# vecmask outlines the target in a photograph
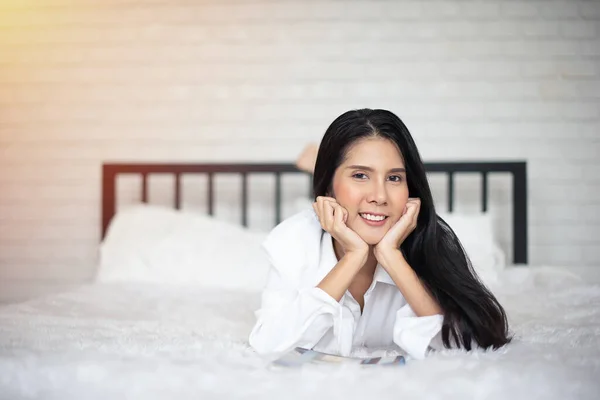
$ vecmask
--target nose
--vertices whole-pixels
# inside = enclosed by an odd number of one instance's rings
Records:
[[[384,183],[375,183],[371,186],[367,198],[368,203],[373,203],[379,206],[387,204],[387,196],[386,189]]]

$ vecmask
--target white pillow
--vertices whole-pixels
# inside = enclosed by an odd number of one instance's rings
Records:
[[[455,233],[460,241],[470,259],[477,274],[486,283],[493,283],[497,281],[499,274],[506,267],[506,257],[496,240],[494,235],[493,222],[493,217],[488,213],[468,214],[446,213],[437,213],[451,228]]]
[[[176,210],[158,206],[144,205],[137,205],[119,212],[110,224],[106,237],[100,248],[100,261],[97,277],[98,282],[128,281],[179,284],[198,284],[204,286],[234,289],[263,290],[268,270],[268,262],[261,245],[267,234],[262,232],[253,232],[241,226],[224,222],[203,214]]]
[[[312,210],[313,208],[312,206],[314,202],[312,198],[306,197],[299,197],[294,200],[294,201],[292,205],[292,209],[294,214],[297,213],[307,210]]]

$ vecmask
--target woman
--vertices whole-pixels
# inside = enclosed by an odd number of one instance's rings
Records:
[[[414,358],[424,358],[430,349],[452,348],[498,348],[510,342],[506,315],[501,305],[478,279],[457,237],[446,223],[436,214],[423,163],[409,131],[400,119],[390,111],[364,109],[344,113],[329,126],[320,144],[314,169],[313,186],[316,199],[311,210],[297,214],[279,224],[263,243],[272,266],[256,322],[249,339],[250,345],[260,354],[275,355],[300,347],[346,356],[359,347],[374,350],[400,350]]]

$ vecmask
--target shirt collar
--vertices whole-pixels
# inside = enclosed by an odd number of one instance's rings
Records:
[[[338,261],[334,250],[332,236],[327,232],[323,232],[321,240],[321,255],[319,264],[319,281],[322,279],[334,268]],[[394,282],[385,269],[378,263],[376,267],[373,279],[374,282],[380,282],[395,286]]]

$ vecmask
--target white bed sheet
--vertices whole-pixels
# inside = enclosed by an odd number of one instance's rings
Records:
[[[494,289],[507,310],[516,336],[513,343],[499,351],[490,353],[445,351],[399,368],[344,366],[306,366],[299,370],[279,370],[271,368],[247,346],[247,336],[254,322],[253,311],[259,307],[259,293],[225,290],[195,286],[121,283],[95,284],[60,294],[0,308],[0,398],[87,399],[122,398],[164,399],[259,398],[305,399],[309,398],[344,399],[364,398],[403,399],[597,399],[600,393],[600,269],[580,268],[581,279],[559,269],[533,269],[506,270],[499,288]]]

